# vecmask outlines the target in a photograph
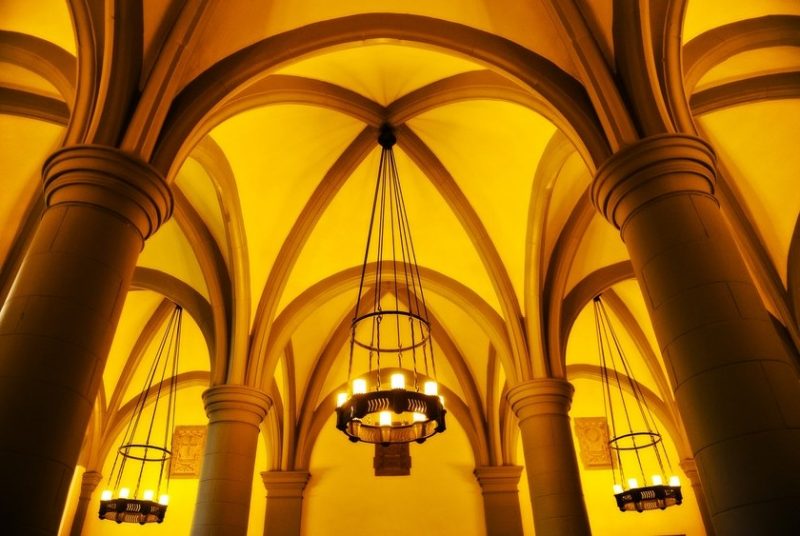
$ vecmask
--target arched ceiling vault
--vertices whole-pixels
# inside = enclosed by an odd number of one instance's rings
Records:
[[[158,323],[165,298],[183,305],[198,325],[197,354],[183,380],[189,385],[230,381],[268,389],[276,402],[266,429],[273,468],[307,468],[315,439],[334,406],[328,384],[346,331],[345,297],[356,289],[363,236],[360,199],[371,180],[378,127],[386,121],[396,127],[401,171],[420,242],[423,283],[437,298],[435,323],[458,380],[445,387],[480,463],[513,463],[516,453],[515,423],[503,395],[508,385],[539,376],[595,378],[588,361],[575,362],[568,351],[583,334],[572,328],[591,297],[606,292],[643,355],[639,362],[651,374],[645,385],[681,450],[682,435],[643,303],[637,297],[631,266],[615,233],[606,233],[586,193],[594,171],[614,150],[650,133],[680,131],[711,139],[720,154],[717,197],[768,307],[800,348],[800,199],[785,182],[800,166],[795,146],[800,114],[800,8],[779,0],[736,4],[711,0],[626,2],[544,0],[514,7],[512,2],[476,2],[469,13],[435,3],[412,13],[389,13],[392,2],[351,0],[315,12],[298,3],[127,2],[43,1],[35,14],[20,0],[10,0],[0,7],[0,151],[8,200],[0,208],[5,233],[0,250],[0,300],[6,296],[42,209],[38,169],[55,144],[105,143],[139,155],[167,176],[176,191],[175,217],[145,249],[135,276],[134,291],[117,336]],[[110,356],[107,370],[117,373],[100,395],[87,448],[96,464],[125,414],[127,389],[143,343],[131,338]],[[749,149],[748,136],[770,139],[769,151]],[[302,345],[296,338],[318,320],[324,324]],[[782,119],[765,125],[760,116]],[[598,249],[614,253],[591,258]]]

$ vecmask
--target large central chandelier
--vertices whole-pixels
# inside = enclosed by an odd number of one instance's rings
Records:
[[[609,442],[612,455],[613,488],[617,506],[623,512],[662,509],[683,503],[679,477],[673,474],[662,436],[658,429],[655,419],[648,405],[640,384],[636,380],[600,296],[593,299],[595,323],[604,394],[604,405],[611,435]],[[667,480],[667,469],[671,475]]]
[[[383,125],[378,140],[382,148],[358,293],[351,330],[347,383],[351,391],[339,393],[337,399],[337,427],[354,442],[361,441],[386,445],[395,443],[424,442],[428,437],[445,430],[445,409],[438,388],[429,318],[393,150],[396,140],[391,126]],[[360,358],[366,361],[367,375],[352,378],[354,361]],[[371,294],[367,287],[373,279],[375,283]]]
[[[165,327],[163,336],[158,345],[143,388],[139,395],[114,461],[105,490],[101,494],[99,517],[119,523],[162,523],[167,509],[169,482],[169,461],[171,457],[171,439],[175,421],[178,364],[182,319],[182,308],[176,304]]]

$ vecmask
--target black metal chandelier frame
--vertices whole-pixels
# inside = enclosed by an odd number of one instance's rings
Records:
[[[175,423],[178,366],[182,323],[182,308],[176,304],[165,327],[163,336],[157,348],[153,362],[147,374],[144,387],[137,398],[135,406],[110,472],[107,485],[100,502],[99,517],[119,523],[162,523],[166,514],[169,488],[169,462],[171,458],[171,438]],[[162,434],[154,429],[158,415],[164,416],[165,427]],[[131,493],[130,487],[123,487],[124,478],[132,476],[136,480]],[[145,415],[145,409],[149,398],[152,406],[149,414]],[[143,483],[151,479],[152,489],[144,489]]]
[[[661,434],[658,429],[655,419],[647,403],[640,384],[635,380],[632,369],[626,357],[603,303],[599,295],[593,298],[595,324],[603,387],[603,397],[605,412],[611,435],[608,444],[612,453],[612,472],[614,479],[614,494],[617,505],[621,512],[661,509],[681,504],[683,499],[679,479],[671,475],[664,485],[665,469],[672,473],[672,469]],[[652,485],[640,485],[635,478],[626,479],[626,464],[622,457],[624,452],[631,454],[643,482],[647,482],[644,457],[647,452],[650,459],[655,461],[659,472],[652,477]],[[629,408],[623,393],[623,385],[627,388],[635,401],[635,409]],[[636,425],[631,416],[637,412],[639,421]],[[614,405],[615,398],[619,403],[616,409]],[[620,368],[625,376],[620,376]],[[627,484],[627,489],[623,489],[623,484]]]
[[[381,129],[378,141],[382,148],[358,293],[351,330],[347,383],[351,384],[356,351],[367,352],[368,377],[374,379],[374,390],[367,390],[365,380],[355,380],[350,393],[342,393],[337,404],[337,428],[346,434],[351,441],[383,444],[423,442],[434,434],[445,431],[445,409],[435,381],[425,382],[424,390],[420,391],[418,367],[421,363],[426,376],[436,378],[436,370],[427,308],[393,149],[397,140],[391,127],[385,124]],[[384,367],[387,355],[397,357],[397,368],[410,372],[414,390],[405,389],[405,373],[392,375],[391,389],[385,389],[381,381],[382,359]],[[374,275],[375,291],[371,299],[366,299],[367,274]],[[385,291],[391,291],[394,297],[393,307],[383,308],[382,299]],[[411,369],[403,367],[404,354],[411,354]]]

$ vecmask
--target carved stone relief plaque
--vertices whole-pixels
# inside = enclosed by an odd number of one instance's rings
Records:
[[[574,417],[575,431],[578,441],[581,460],[585,468],[610,468],[612,463],[608,442],[609,440],[609,433],[607,421],[604,417]]]
[[[405,476],[410,475],[411,465],[411,460],[408,443],[401,443],[399,444],[391,444],[387,446],[383,446],[379,444],[375,444],[375,455],[373,459],[374,472],[375,476]]]
[[[174,432],[172,450],[172,457],[170,465],[170,476],[173,478],[198,478],[200,473],[206,440],[207,426],[203,425],[197,425],[195,426],[176,426]]]

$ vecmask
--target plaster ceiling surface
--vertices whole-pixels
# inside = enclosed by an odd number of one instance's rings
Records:
[[[800,136],[800,101],[795,99],[762,102],[739,106],[704,115],[699,122],[714,142],[721,160],[727,167],[735,184],[742,192],[741,200],[753,215],[752,220],[760,233],[782,279],[786,281],[788,252],[800,208],[800,191],[797,187],[797,170],[800,165],[800,156],[795,146]]]
[[[566,291],[568,292],[585,277],[600,268],[628,259],[627,251],[618,231],[602,217],[598,215],[594,215],[588,227],[582,235],[579,246],[569,272],[566,285]]]
[[[794,0],[767,0],[755,2],[730,2],[726,0],[691,0],[687,5],[682,35],[682,39],[684,44],[702,33],[717,27],[743,20],[760,17],[768,15],[783,14],[800,15],[800,4]]]
[[[194,247],[180,227],[176,219],[172,219],[162,226],[146,243],[139,257],[138,266],[159,270],[176,278],[188,284],[199,293],[208,298],[208,288],[201,268],[196,257]]]
[[[407,93],[441,79],[461,73],[481,69],[481,65],[460,57],[432,50],[392,44],[366,44],[360,46],[338,50],[305,59],[277,70],[275,74],[282,74],[306,77],[324,81],[352,90],[384,106],[388,105]]]
[[[188,158],[181,167],[176,178],[175,184],[186,197],[190,206],[200,216],[219,246],[223,255],[230,264],[230,249],[232,245],[229,241],[225,224],[226,218],[222,210],[223,203],[214,180],[204,166],[192,158]]]
[[[695,91],[699,91],[721,84],[767,74],[796,72],[800,70],[800,47],[788,46],[783,46],[751,50],[735,55],[711,68],[698,82]]]
[[[9,88],[24,90],[36,94],[56,98],[60,98],[58,91],[54,85],[45,78],[34,73],[26,68],[13,64],[5,62],[0,62],[0,85]]]
[[[241,217],[245,234],[253,305],[257,304],[273,263],[288,233],[333,163],[364,126],[346,115],[322,108],[298,105],[277,105],[259,108],[235,116],[216,127],[209,135],[218,143],[231,167],[236,183],[237,194],[241,204]],[[331,229],[338,235],[338,221]]]
[[[52,124],[21,117],[0,114],[0,157],[4,163],[2,182],[2,193],[0,197],[0,229],[4,229],[0,236],[0,259],[5,259],[18,228],[25,214],[27,207],[38,193],[37,189],[41,180],[41,166],[46,156],[56,148],[63,134],[63,128]]]
[[[103,383],[105,390],[105,396],[107,400],[112,396],[118,380],[137,340],[140,336],[148,320],[154,313],[158,305],[162,301],[163,297],[152,291],[136,291],[128,293],[121,316],[120,326],[115,334],[103,374]]]
[[[431,2],[424,0],[413,0],[399,4],[391,0],[349,0],[337,2],[327,2],[319,0],[305,0],[288,2],[248,0],[235,0],[210,6],[206,19],[214,22],[201,29],[193,49],[193,59],[185,74],[186,83],[225,56],[268,37],[319,22],[364,13],[386,13],[418,15],[461,24],[489,32],[517,42],[549,59],[569,73],[574,71],[570,57],[545,8],[539,0],[532,2],[469,0],[454,2]]]
[[[551,185],[542,193],[551,196],[547,202],[545,229],[543,235],[544,242],[543,246],[543,259],[549,259],[555,246],[555,242],[559,235],[559,231],[563,229],[581,197],[585,194],[591,182],[591,176],[584,163],[577,152],[572,152],[559,166]]]
[[[76,51],[74,31],[67,3],[59,0],[37,0],[35,9],[31,9],[31,4],[23,1],[6,1],[0,2],[0,29],[28,34],[45,40],[55,44],[74,55]]]

